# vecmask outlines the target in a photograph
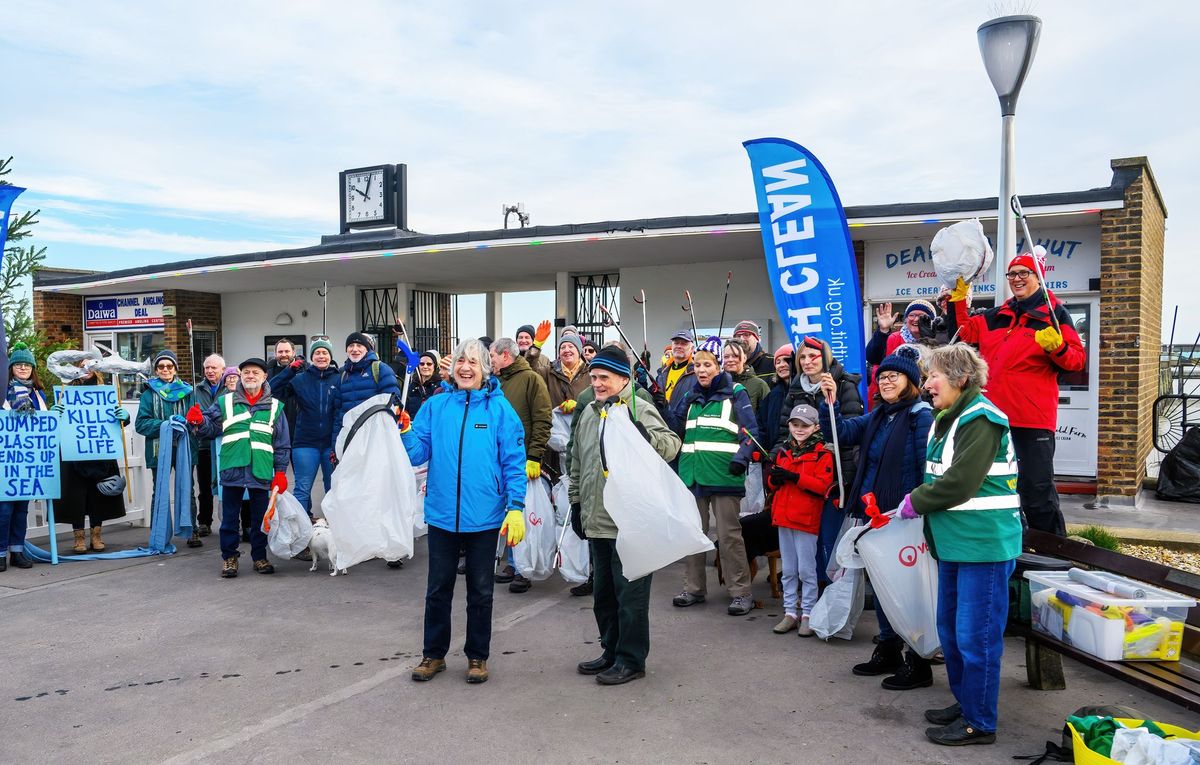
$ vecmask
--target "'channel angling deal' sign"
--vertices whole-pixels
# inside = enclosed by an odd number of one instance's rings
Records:
[[[116,390],[110,386],[91,385],[87,386],[61,386],[54,388],[58,403],[65,407],[65,415],[61,418],[59,434],[63,461],[105,460],[116,459],[121,455],[121,430],[113,412],[118,406]]]
[[[40,411],[28,413],[0,409],[0,501],[10,501],[44,499],[58,499],[60,495],[59,455],[59,415],[53,412]]]

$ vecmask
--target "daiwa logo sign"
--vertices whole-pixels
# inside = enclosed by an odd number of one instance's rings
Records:
[[[920,555],[928,553],[928,545],[925,541],[917,545],[906,545],[899,550],[898,559],[901,564],[906,567],[912,567],[916,565],[919,559]]]

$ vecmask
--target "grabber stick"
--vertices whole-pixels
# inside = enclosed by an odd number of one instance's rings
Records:
[[[646,299],[644,290],[640,290],[640,300],[637,296],[634,299],[641,307],[643,322],[643,349],[644,355],[643,359],[648,365],[650,357],[648,347],[647,315],[646,310]]]
[[[409,391],[412,371],[406,355],[405,362],[405,374],[401,397],[401,409],[405,409],[407,398]],[[403,321],[398,316],[394,316],[396,323],[401,329],[396,340],[403,339],[410,343],[412,341],[408,338]]]
[[[1061,334],[1061,327],[1053,307],[1046,283],[1044,270],[1033,249],[1034,243],[1019,198],[1014,194],[1010,201],[1010,206],[1014,214],[1021,223],[1025,239],[1026,246],[1030,253],[1046,302],[1047,309],[1050,315],[1055,330]]]
[[[723,333],[723,324],[730,290],[732,275],[732,271],[729,271],[727,275],[727,280],[718,329],[718,337],[721,337]]]
[[[835,393],[830,391],[826,396],[826,402],[829,408],[834,460],[837,475],[839,500],[838,505],[840,512],[846,512],[843,472],[839,444],[836,412],[834,411]],[[827,374],[829,369],[825,360],[824,349],[822,352],[823,370]]]
[[[128,449],[125,436],[125,423],[119,420],[119,426],[121,437],[121,441],[125,471],[126,484],[128,501],[132,504],[132,499],[130,473],[128,461]],[[113,375],[113,383],[118,404],[120,406],[121,397],[117,375]]]
[[[194,391],[196,384],[196,377],[195,350],[193,328],[192,320],[189,318],[186,323],[189,336],[189,354],[191,361],[190,365],[191,371],[191,384]]]
[[[693,343],[699,344],[698,330],[695,317],[693,302],[689,290],[685,290],[685,298],[687,301],[687,305],[682,308],[689,314],[693,330]]]
[[[605,305],[601,303],[599,306],[611,325],[616,328],[626,347],[632,349],[632,345],[623,331],[618,320],[613,317],[611,313]],[[649,380],[653,383],[654,381],[652,374],[642,359],[638,358],[633,354],[639,366],[645,371]]]

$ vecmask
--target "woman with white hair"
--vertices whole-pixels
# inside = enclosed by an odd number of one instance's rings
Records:
[[[488,350],[478,339],[468,339],[453,350],[448,392],[430,398],[420,409],[414,421],[403,410],[400,415],[401,435],[412,464],[428,463],[428,482],[424,513],[428,528],[428,576],[424,628],[423,658],[412,674],[414,680],[427,681],[446,668],[445,657],[450,648],[451,608],[460,550],[465,551],[465,575],[467,590],[467,626],[464,652],[468,660],[467,683],[482,683],[488,679],[487,661],[490,647],[495,558],[498,534],[505,534],[511,547],[524,539],[523,509],[527,486],[523,427],[515,411],[505,398],[496,378],[492,376]]]
[[[1008,610],[1008,582],[1021,549],[1023,536],[1017,489],[1017,465],[1007,416],[980,392],[987,383],[988,365],[970,346],[959,343],[934,350],[929,354],[926,387],[938,412],[929,438],[924,483],[905,496],[899,507],[900,518],[924,517],[924,533],[931,553],[938,562],[937,622],[949,683],[957,702],[949,708],[926,710],[925,718],[937,726],[925,730],[928,738],[942,745],[989,744],[995,742],[1003,636]]]

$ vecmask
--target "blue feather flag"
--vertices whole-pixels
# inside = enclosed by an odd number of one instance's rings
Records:
[[[19,195],[27,189],[10,185],[2,185],[0,189],[0,268],[2,268],[7,239],[9,223],[9,216],[12,204]],[[0,395],[6,395],[8,384],[8,349],[3,316],[0,314]]]

